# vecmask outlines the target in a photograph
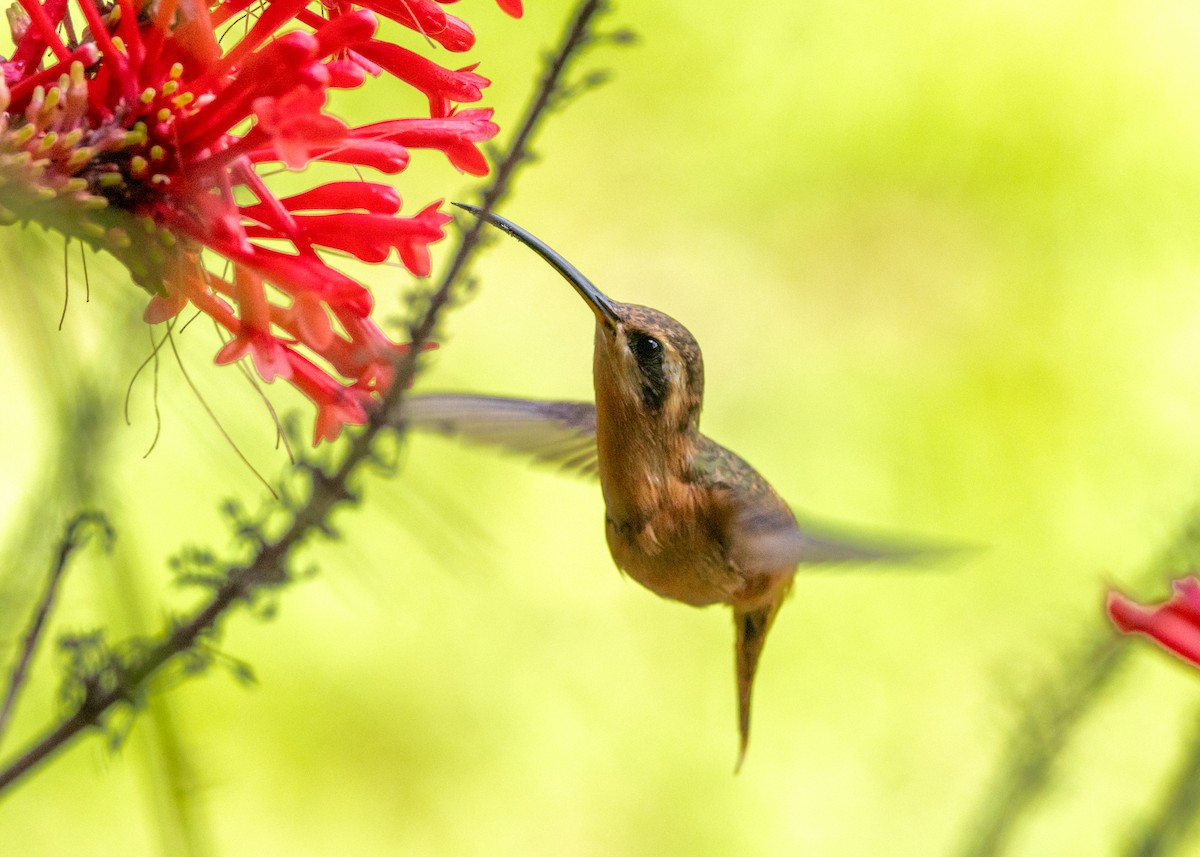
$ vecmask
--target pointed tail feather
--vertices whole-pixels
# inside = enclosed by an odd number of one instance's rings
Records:
[[[739,751],[734,773],[740,771],[748,747],[752,691],[755,677],[767,634],[782,600],[782,596],[768,606],[745,611],[734,606],[735,642],[735,662],[738,697]]]

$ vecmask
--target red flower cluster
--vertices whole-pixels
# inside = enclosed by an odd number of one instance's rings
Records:
[[[429,244],[441,238],[449,218],[435,203],[402,217],[400,197],[390,185],[361,180],[330,182],[278,199],[263,177],[280,163],[296,171],[317,160],[394,174],[408,166],[410,148],[439,149],[459,171],[482,176],[488,167],[477,145],[498,133],[489,109],[457,109],[457,105],[478,102],[488,81],[469,68],[450,70],[400,45],[376,38],[378,14],[410,29],[416,40],[456,52],[473,47],[473,31],[433,0],[73,0],[18,0],[23,14],[10,14],[15,51],[0,67],[0,223],[36,222],[117,257],[153,297],[145,315],[152,324],[172,318],[190,304],[211,317],[230,337],[216,358],[222,364],[249,355],[263,380],[284,377],[317,405],[315,441],[337,438],[343,425],[364,423],[370,401],[390,385],[394,356],[406,346],[391,342],[371,319],[372,297],[362,284],[329,264],[324,256],[337,253],[375,264],[395,255],[417,277],[430,273]],[[351,128],[325,109],[329,90],[354,88],[385,73],[412,86],[428,99],[429,116],[389,119]],[[497,0],[506,13],[521,15],[520,0]]]
[[[1108,615],[1117,628],[1125,633],[1140,633],[1150,638],[1164,648],[1195,665],[1200,666],[1200,580],[1195,576],[1173,581],[1174,595],[1168,602],[1152,607],[1143,607],[1115,592],[1109,593],[1107,603]]]

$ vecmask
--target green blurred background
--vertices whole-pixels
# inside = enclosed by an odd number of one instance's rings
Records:
[[[246,689],[219,668],[159,696],[114,755],[99,736],[86,737],[0,802],[0,853],[18,855],[471,855],[962,854],[1025,711],[1049,687],[1070,687],[1078,647],[1104,634],[1103,593],[1113,584],[1159,599],[1167,585],[1142,571],[1173,539],[1200,492],[1200,8],[1189,2],[765,2],[752,5],[625,0],[603,26],[636,29],[636,47],[598,46],[584,66],[611,70],[612,80],[550,118],[505,213],[559,249],[616,299],[657,306],[685,322],[704,348],[708,382],[703,428],[755,464],[795,506],[833,521],[987,547],[948,569],[803,575],[776,625],[759,675],[750,756],[737,777],[730,616],[664,602],[619,575],[606,554],[598,487],[435,438],[416,437],[402,452],[398,478],[365,480],[366,507],[337,517],[343,538],[305,552],[320,573],[281,595],[271,621],[234,613],[220,648],[254,667],[259,686]],[[62,245],[32,232],[3,235],[5,419],[0,424],[8,550],[0,598],[1,642],[15,643],[49,561],[49,542],[79,496],[99,496],[121,532],[113,561],[92,552],[70,571],[53,631],[153,629],[196,597],[166,585],[165,559],[186,543],[224,549],[230,540],[217,506],[231,495],[257,506],[259,491],[166,356],[159,379],[162,438],[147,458],[156,423],[149,375],[134,385],[129,428],[119,418],[126,385],[149,349],[135,321],[140,299],[120,274],[92,260],[90,306],[73,261],[71,303],[61,335]],[[1142,645],[1071,735],[1045,795],[1020,822],[1007,854],[1118,854],[1159,799],[1194,722],[1198,675]],[[591,317],[568,287],[515,242],[498,243],[478,261],[478,293],[449,318],[421,387],[554,398],[590,396]],[[533,0],[519,23],[473,0],[455,9],[477,29],[488,103],[510,128],[568,9]],[[269,476],[283,468],[266,411],[232,369],[210,366],[216,339],[199,324],[179,338],[187,367],[241,448]],[[411,207],[440,196],[471,200],[478,187],[428,154],[397,182]],[[4,749],[7,757],[54,715],[58,662],[47,650]],[[400,315],[404,276],[375,271],[382,316]],[[68,486],[51,466],[56,454],[84,475]],[[350,94],[340,104],[350,119],[367,109]],[[299,404],[280,388],[271,392],[283,410]]]

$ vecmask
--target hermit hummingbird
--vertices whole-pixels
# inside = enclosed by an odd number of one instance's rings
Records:
[[[825,535],[799,523],[792,509],[749,463],[700,432],[699,423],[704,387],[703,361],[697,341],[682,324],[657,309],[611,300],[550,246],[500,215],[470,205],[455,203],[529,246],[572,285],[595,315],[593,374],[595,402],[544,401],[465,394],[418,394],[407,399],[401,419],[408,425],[507,449],[590,476],[598,476],[604,501],[606,540],[616,566],[655,594],[698,607],[718,603],[731,605],[734,619],[740,767],[748,744],[752,686],[766,636],[801,564],[910,559],[926,551]]]

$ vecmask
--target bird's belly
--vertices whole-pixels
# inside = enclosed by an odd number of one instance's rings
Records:
[[[661,596],[695,606],[701,606],[721,602],[732,602],[743,583],[740,577],[715,550],[707,550],[687,541],[654,542],[645,532],[634,533],[609,521],[606,526],[606,535],[611,554],[616,565],[640,584]]]

